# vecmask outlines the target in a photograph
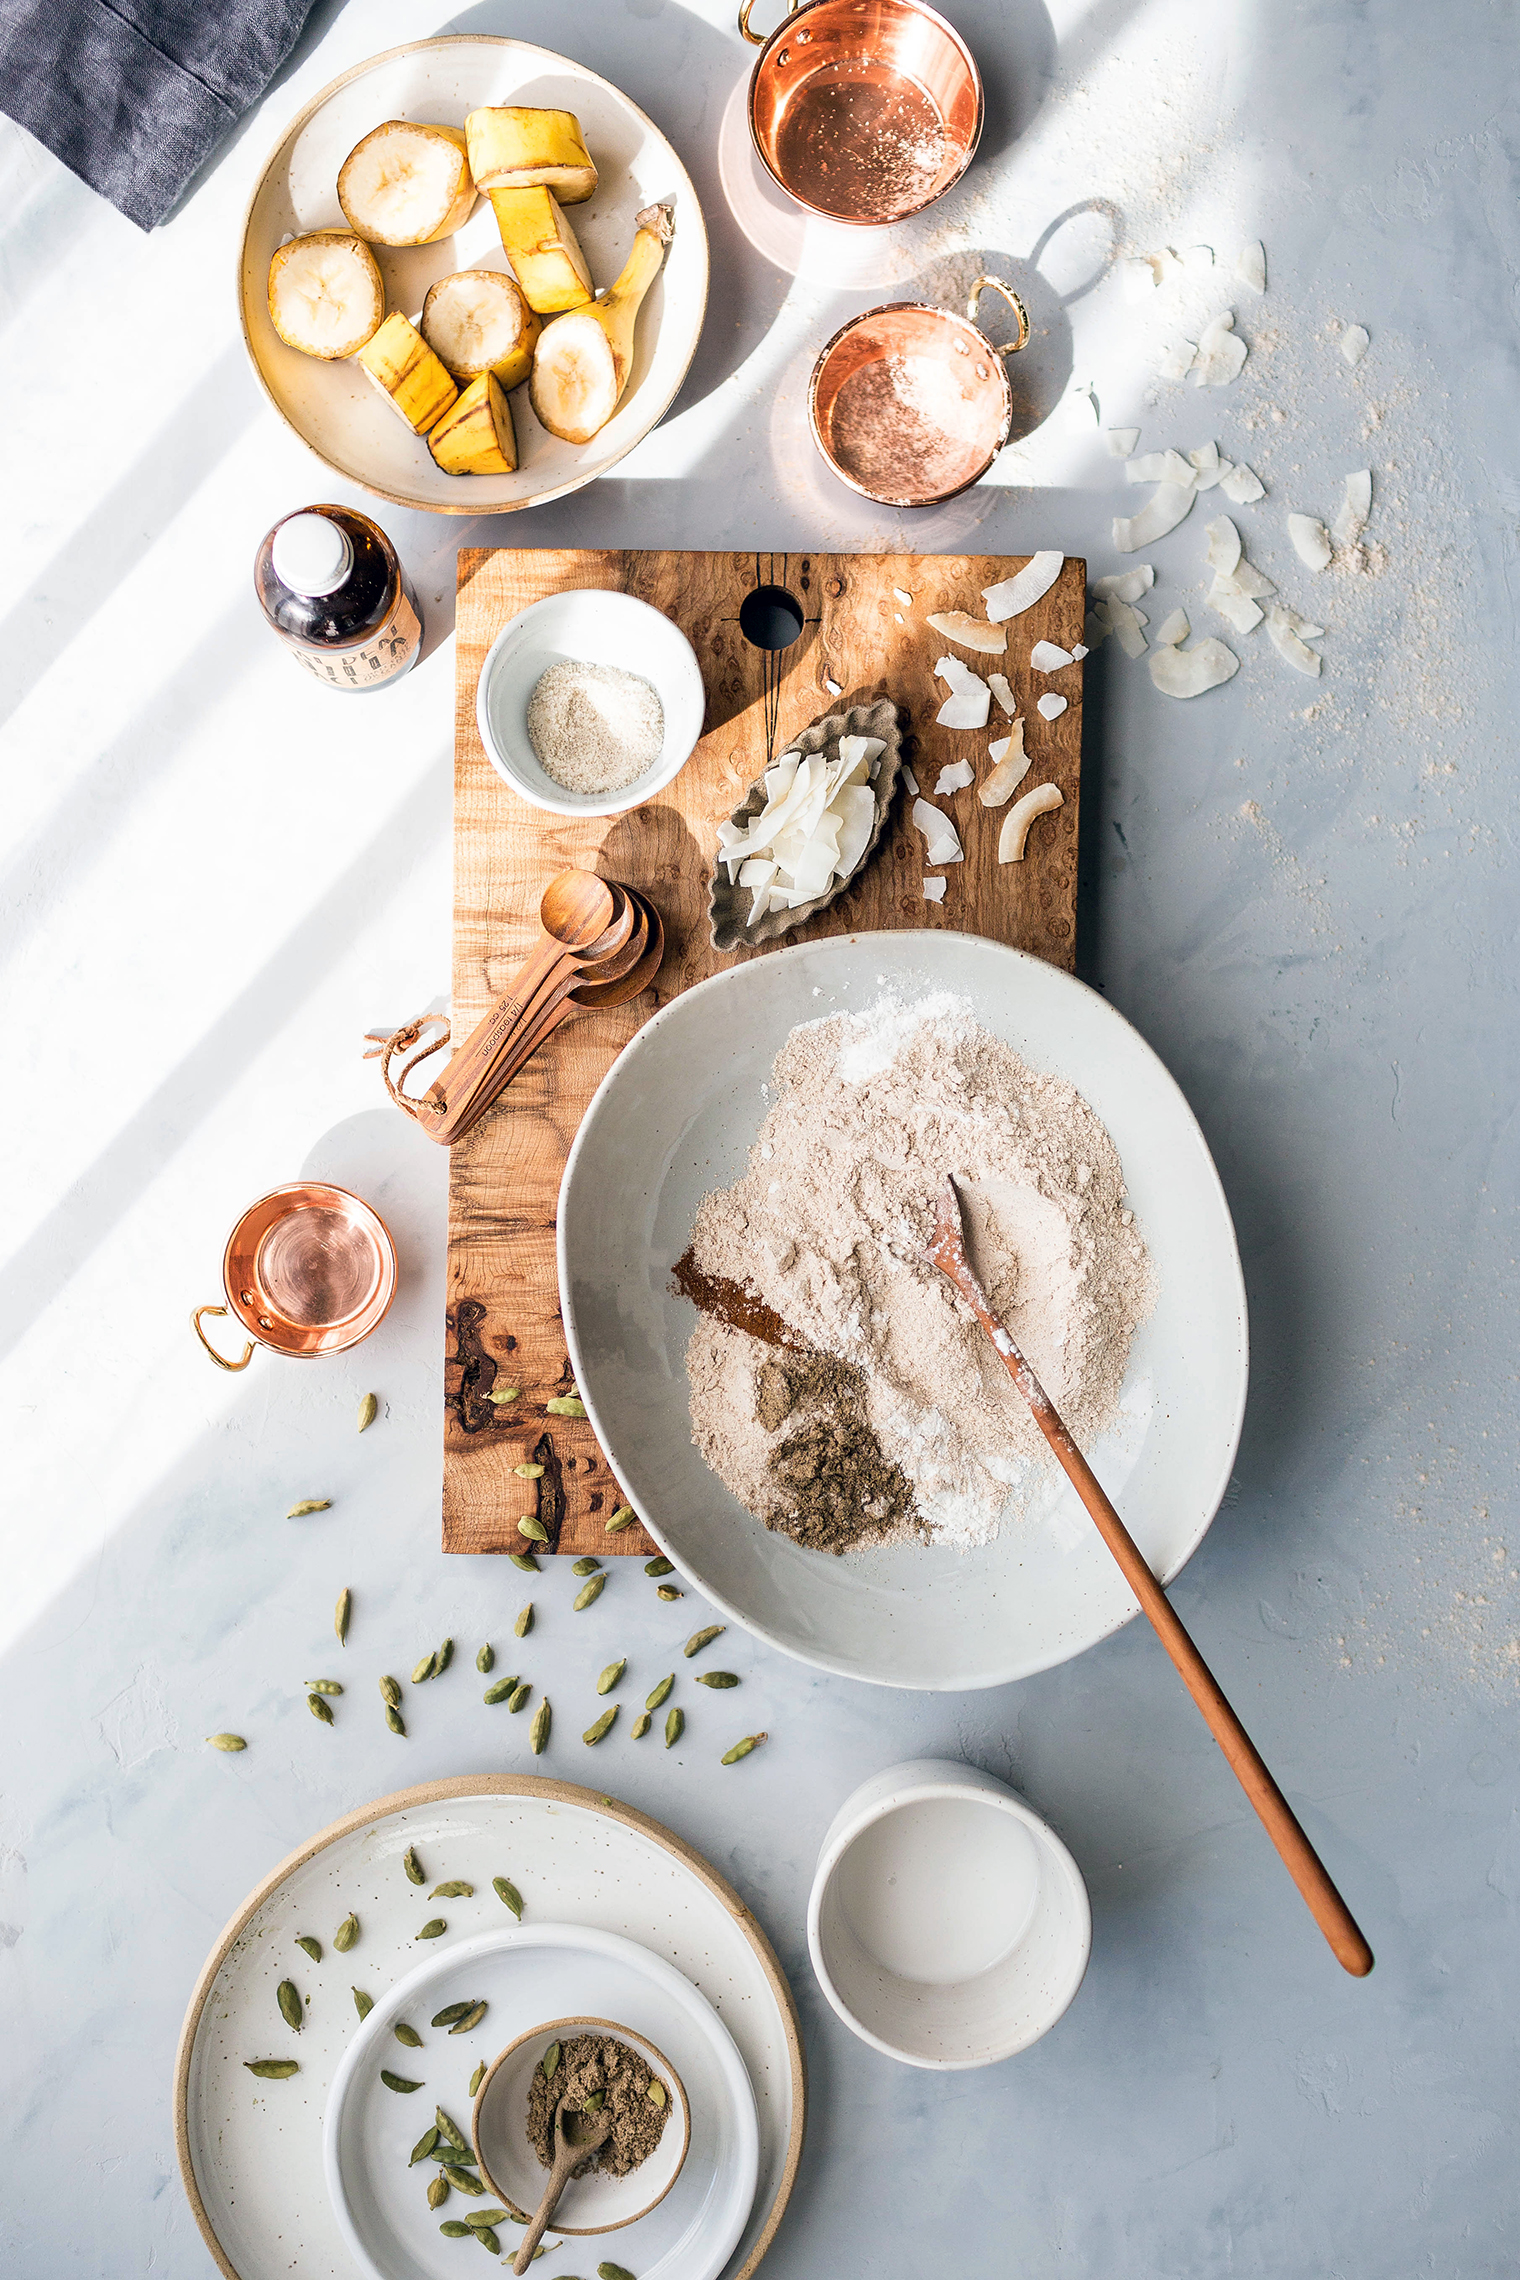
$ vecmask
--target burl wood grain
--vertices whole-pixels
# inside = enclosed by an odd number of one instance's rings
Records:
[[[659,1004],[757,948],[722,956],[709,943],[705,900],[716,829],[766,762],[761,655],[739,631],[739,605],[756,584],[773,576],[802,603],[806,624],[784,659],[776,752],[818,713],[888,694],[911,716],[910,765],[929,798],[941,765],[966,755],[985,775],[988,742],[1006,727],[995,704],[986,733],[942,730],[933,718],[945,694],[932,669],[946,645],[923,624],[928,612],[964,608],[981,615],[980,591],[1020,569],[1027,557],[861,556],[462,549],[458,557],[453,1028],[463,1038],[528,950],[545,881],[567,863],[596,869],[648,892],[666,923],[667,954],[655,987],[631,1006],[569,1020],[531,1060],[480,1125],[451,1151],[443,1543],[449,1552],[520,1551],[519,1515],[540,1511],[561,1553],[653,1552],[640,1527],[609,1538],[604,1524],[624,1499],[586,1423],[550,1416],[545,1402],[572,1387],[556,1278],[554,1214],[564,1159],[588,1100],[617,1053]],[[530,601],[573,586],[630,591],[676,619],[695,646],[709,696],[704,737],[672,787],[641,808],[615,819],[562,820],[521,802],[490,768],[475,728],[475,689],[485,651],[507,620]],[[907,820],[911,793],[858,886],[787,940],[915,926],[978,932],[1071,968],[1074,961],[1081,725],[1081,667],[1057,676],[1069,710],[1048,724],[1034,706],[1051,681],[1030,671],[1030,648],[1042,637],[1070,650],[1083,636],[1085,563],[1070,558],[1048,596],[1009,626],[1006,658],[955,651],[976,671],[1004,670],[1017,696],[1033,763],[1023,789],[1054,780],[1066,805],[1035,823],[1026,862],[999,867],[995,853],[1003,811],[983,810],[973,788],[946,797],[966,850],[940,907],[922,901],[923,841]],[[542,1481],[524,1481],[513,1467],[544,1462]],[[488,1396],[516,1386],[509,1403]]]

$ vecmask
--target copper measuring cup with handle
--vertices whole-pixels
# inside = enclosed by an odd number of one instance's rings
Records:
[[[397,1277],[396,1249],[385,1223],[363,1199],[329,1183],[305,1180],[284,1184],[250,1206],[230,1233],[224,1253],[223,1278],[226,1303],[195,1307],[190,1322],[206,1352],[221,1370],[236,1372],[248,1367],[256,1344],[293,1358],[314,1358],[347,1350],[368,1335],[384,1317],[394,1295]],[[205,1317],[226,1317],[230,1312],[248,1333],[242,1356],[232,1361],[215,1349],[202,1326]]]

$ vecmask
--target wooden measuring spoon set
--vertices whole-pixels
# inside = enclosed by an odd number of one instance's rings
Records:
[[[433,1140],[449,1145],[471,1131],[532,1054],[562,1022],[578,1011],[617,1006],[638,996],[654,979],[665,951],[662,921],[651,902],[637,890],[571,867],[558,873],[545,888],[540,907],[540,936],[507,987],[424,1094],[414,1097],[403,1089],[410,1071],[450,1041],[450,1025],[444,1016],[424,1016],[391,1033],[371,1032],[366,1057],[379,1057],[388,1093]],[[396,1075],[391,1066],[398,1055],[409,1055]],[[426,1031],[436,1028],[442,1033],[421,1044]]]

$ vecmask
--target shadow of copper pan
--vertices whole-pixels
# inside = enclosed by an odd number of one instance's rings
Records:
[[[328,1183],[301,1180],[276,1189],[248,1208],[228,1238],[223,1267],[227,1305],[196,1308],[191,1320],[208,1352],[226,1370],[246,1368],[254,1348],[248,1344],[240,1361],[229,1361],[209,1346],[200,1318],[232,1312],[255,1343],[297,1359],[344,1352],[370,1334],[384,1316],[396,1291],[397,1268],[394,1244],[384,1223],[364,1200]]]
[[[920,0],[806,0],[764,41],[748,24],[756,0],[744,0],[738,27],[746,39],[762,48],[749,81],[748,117],[755,148],[774,181],[806,210],[833,221],[867,227],[889,225],[923,211],[958,181],[970,163],[983,127],[984,99],[980,70],[954,27]]]

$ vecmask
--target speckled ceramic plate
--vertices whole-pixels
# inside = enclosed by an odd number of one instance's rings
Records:
[[[333,1824],[276,1867],[236,1913],[206,1963],[187,2012],[176,2067],[176,2131],[183,2181],[209,2249],[227,2280],[350,2276],[355,2266],[324,2177],[323,2120],[329,2093],[360,2025],[350,1989],[357,1986],[380,2004],[418,1965],[417,1930],[436,1913],[449,1927],[426,1960],[443,1966],[451,1949],[512,1926],[490,1884],[496,1874],[514,1878],[525,1902],[524,1924],[581,1925],[635,1942],[684,1976],[714,2010],[740,2053],[753,2092],[758,2130],[758,2187],[722,2280],[748,2280],[769,2245],[792,2189],[803,2136],[806,2096],[800,2036],[791,1994],[768,1942],[733,1890],[696,1854],[646,1816],[579,1787],[529,1777],[483,1776],[432,1784],[384,1797]],[[460,2039],[434,2034],[422,2019],[423,2051],[395,2047],[394,2072],[415,2079],[448,2065],[451,2095],[426,2103],[406,2141],[410,2147],[441,2101],[468,2130],[470,2072],[511,2038],[490,2011],[479,2029]],[[275,1990],[289,1976],[302,1994],[306,2021],[298,2034],[281,2021]],[[301,2071],[286,2080],[259,2079],[244,2070],[248,2059],[295,2058]],[[346,1955],[333,1950],[332,1934],[350,1910],[359,1915],[360,1938]],[[430,1900],[435,1882],[469,1881],[475,1897]],[[415,1845],[427,1882],[414,1887],[401,1869],[407,1847]],[[294,1943],[304,1933],[320,1940],[324,1957],[315,1964]],[[423,2107],[426,2091],[394,2098],[397,2108]]]

